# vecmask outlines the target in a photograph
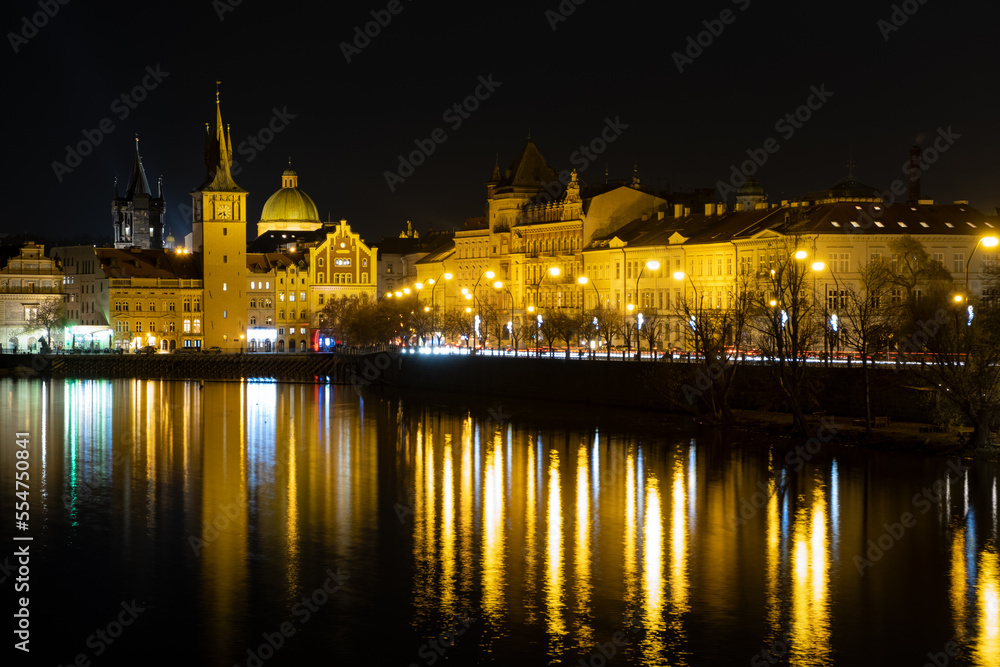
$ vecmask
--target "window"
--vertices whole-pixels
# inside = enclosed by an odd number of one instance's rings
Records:
[[[250,299],[249,306],[251,308],[255,308],[257,307],[256,303],[257,305],[256,299],[252,299],[254,298]]]
[[[393,271],[393,267],[392,263],[388,263],[386,272],[390,275]]]
[[[196,333],[201,333],[201,320],[196,318],[193,322],[193,332]]]
[[[266,281],[265,284],[265,289],[269,289],[269,285],[270,285],[269,281]]]
[[[229,311],[225,310],[223,312],[223,317],[225,320],[228,316],[228,312]]]
[[[228,229],[225,227],[223,227],[223,236],[227,236]]]
[[[186,333],[190,333],[191,331],[191,320],[186,318],[183,322],[183,332]]]
[[[893,288],[891,291],[891,303],[895,305],[899,305],[902,301],[902,288]]]
[[[250,285],[251,289],[255,289],[255,281],[251,281]]]
[[[227,255],[223,255],[223,263],[227,263],[228,261],[228,257]]]
[[[224,292],[227,291],[227,284],[228,283],[224,282],[222,288],[222,289]]]
[[[307,311],[303,309],[303,310],[300,311],[300,319],[306,319],[307,315]],[[305,333],[304,329],[301,333]]]
[[[324,295],[322,294],[321,293],[318,297],[318,301],[319,305],[323,305],[324,303]]]
[[[267,308],[271,308],[272,306],[272,300],[268,298],[264,300],[264,307]]]
[[[939,262],[943,264],[944,260],[944,254],[942,253],[933,253],[933,260]]]
[[[323,257],[319,257],[317,263],[317,264],[319,267],[323,267],[324,265],[324,259]]]
[[[319,272],[318,275],[318,283],[324,283],[324,279],[325,277],[323,272]]]
[[[252,325],[256,325],[256,317],[254,316],[250,316],[250,324]]]
[[[141,321],[137,321],[136,323],[135,330],[136,333],[141,333],[142,331],[142,325]]]
[[[183,302],[183,311],[186,312],[190,312],[191,310],[191,304],[190,300],[186,299]]]
[[[194,302],[194,312],[199,312],[201,311],[200,304],[200,299],[195,299]]]
[[[175,302],[170,301],[172,302],[168,302],[167,307],[169,312],[175,312]]]
[[[285,311],[283,310],[279,310],[278,315],[278,319],[282,319],[281,320],[285,319]]]
[[[305,302],[306,300],[306,293],[304,292],[300,292],[300,301]]]
[[[620,262],[616,262],[616,269],[615,278],[616,280],[621,279],[621,266]]]
[[[953,271],[957,273],[965,271],[965,260],[964,253],[955,253],[953,260]]]
[[[367,258],[366,258],[362,260],[362,265],[363,267],[367,267]]]
[[[149,311],[151,312],[155,312],[156,310],[155,303],[154,301],[150,301],[149,306]]]
[[[289,295],[289,300],[290,302],[294,302],[295,300],[295,294],[294,292],[290,292]]]
[[[175,323],[174,321],[170,321],[168,327],[168,331],[171,333],[175,333]]]
[[[280,335],[284,335],[285,333],[285,328],[283,327],[279,327],[278,334]]]
[[[141,306],[141,302],[137,301],[136,304],[135,310],[138,312],[141,312],[142,308]]]

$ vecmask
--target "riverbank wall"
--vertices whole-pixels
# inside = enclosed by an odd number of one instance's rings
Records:
[[[0,372],[9,377],[45,377],[237,380],[249,378],[371,386],[387,385],[401,389],[566,402],[575,404],[688,412],[713,381],[700,364],[676,361],[594,360],[502,356],[426,355],[384,351],[369,354],[111,355],[0,355]],[[871,369],[872,414],[899,421],[933,423],[937,417],[937,393],[910,368],[880,365]],[[860,367],[824,367],[818,364],[809,367],[803,396],[807,411],[854,417],[864,416],[864,383]],[[729,402],[735,408],[763,411],[782,411],[785,403],[771,368],[763,364],[747,363],[739,366]]]

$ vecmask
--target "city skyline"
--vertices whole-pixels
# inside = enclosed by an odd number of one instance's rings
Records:
[[[289,158],[324,220],[346,219],[370,242],[397,234],[409,219],[417,229],[458,229],[467,217],[482,215],[484,186],[496,161],[507,167],[530,133],[555,171],[576,168],[584,185],[631,180],[636,170],[643,185],[659,192],[712,188],[720,200],[747,164],[774,204],[828,187],[849,175],[882,190],[901,176],[912,144],[930,150],[942,135],[952,139],[922,176],[923,196],[943,203],[963,199],[987,215],[1000,203],[995,194],[997,129],[991,121],[995,93],[979,81],[988,55],[988,17],[929,4],[843,6],[836,15],[813,15],[740,1],[673,9],[670,19],[628,16],[600,3],[508,6],[463,31],[450,28],[456,12],[448,6],[423,7],[403,2],[321,10],[309,3],[298,14],[273,14],[243,3],[211,2],[190,15],[116,6],[81,9],[72,4],[19,3],[7,9],[9,76],[14,90],[35,90],[39,81],[60,81],[12,113],[13,154],[20,160],[11,182],[36,196],[16,199],[0,232],[16,235],[33,229],[55,239],[85,234],[110,242],[107,207],[114,180],[127,181],[136,133],[151,186],[163,175],[167,227],[178,239],[190,230],[190,193],[202,179],[203,126],[213,120],[211,102],[217,79],[233,137],[235,181],[249,192],[248,225],[256,224],[266,198],[278,188]],[[612,124],[619,129],[611,141],[597,141]],[[72,205],[41,208],[38,199]]]

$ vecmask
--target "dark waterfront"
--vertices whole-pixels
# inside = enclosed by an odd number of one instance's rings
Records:
[[[883,454],[838,446],[835,424],[814,455],[795,441],[704,430],[679,417],[534,404],[378,395],[341,386],[127,380],[9,380],[1,417],[3,507],[14,508],[15,432],[30,433],[31,634],[31,663],[69,665],[81,654],[93,664],[140,664],[158,660],[195,665],[299,665],[321,660],[345,665],[599,664],[665,664],[922,665],[935,653],[958,665],[1000,665],[1000,560],[997,553],[997,463]],[[7,600],[14,598],[13,522],[5,508],[3,565]]]

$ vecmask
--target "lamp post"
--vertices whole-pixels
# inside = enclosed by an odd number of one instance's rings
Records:
[[[434,300],[436,288],[440,282],[442,276],[447,282],[453,278],[453,274],[448,272],[444,272],[436,279],[428,281],[433,285],[431,295],[431,307],[432,329],[436,338],[436,328],[435,323],[436,317],[435,302]],[[438,345],[440,348],[440,340],[438,337]]]
[[[971,262],[974,255],[979,246],[982,245],[988,248],[996,247],[1000,241],[996,236],[987,236],[979,239],[976,245],[973,249],[966,263],[966,269],[965,284],[966,296],[969,293],[970,271]]]
[[[641,276],[647,268],[654,272],[660,268],[660,262],[656,260],[648,260],[641,268],[636,279],[636,309],[637,313],[636,322],[636,334],[637,360],[641,360],[641,344],[640,339],[641,315],[638,311],[640,307],[639,293],[638,289]],[[652,352],[652,345],[650,351]]]
[[[504,289],[510,297],[511,305],[511,316],[507,326],[509,335],[515,356],[517,351],[513,336],[514,303],[514,298],[510,288],[501,281],[494,282],[494,288],[498,290]]]
[[[561,273],[561,269],[558,267],[549,267],[532,286],[535,292],[535,306],[538,306],[540,286],[545,277],[551,275],[554,277],[558,277]]]
[[[487,270],[480,275],[475,284],[472,293],[475,298],[477,314],[477,318],[482,322],[480,302],[478,296],[478,286],[483,277],[485,277],[489,280],[491,280],[495,277],[495,273],[491,270]],[[470,353],[474,353],[475,348],[474,347]],[[470,298],[467,293],[466,298]],[[478,339],[478,331],[476,332],[477,336]],[[477,348],[478,346],[478,340],[477,341]]]
[[[697,304],[696,311],[700,317],[701,309],[701,299],[697,287],[689,275],[682,271],[677,271],[672,274],[673,279],[681,281],[687,279],[691,286],[694,294],[694,298]],[[685,346],[686,348],[687,328],[691,326],[693,331],[692,323],[689,320],[686,324],[685,329]],[[695,318],[695,322],[697,322],[697,316],[691,316]]]
[[[577,279],[578,284],[584,286],[589,282],[594,287],[596,296],[595,305],[596,303],[595,309],[599,305],[600,299],[600,295],[595,283],[589,280],[587,276],[579,276]],[[595,346],[591,345],[589,352],[590,359],[593,359],[595,354]],[[581,308],[582,314],[586,316],[585,299],[584,297]]]

